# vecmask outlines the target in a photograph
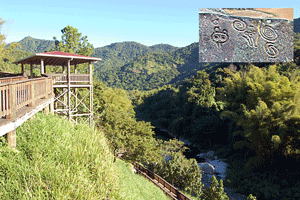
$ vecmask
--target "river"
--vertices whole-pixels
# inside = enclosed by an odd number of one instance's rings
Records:
[[[189,141],[185,140],[179,138],[179,140],[185,142],[184,146],[188,147],[190,150],[186,152],[184,152],[184,155],[188,158],[192,158],[196,159],[198,164],[204,163],[208,163],[214,166],[215,170],[214,176],[216,177],[218,181],[222,180],[224,181],[225,180],[227,164],[226,163],[222,161],[217,159],[215,155],[214,157],[212,151],[208,152],[202,151],[196,147],[193,146]],[[224,187],[224,191],[228,196],[230,200],[247,200],[247,196],[246,196],[242,194],[236,193],[231,189],[226,187]],[[167,140],[175,138],[172,133],[168,132],[166,129],[162,129],[158,127],[156,127],[153,131],[155,132],[156,136],[161,137],[159,138]],[[213,175],[207,175],[202,173],[202,178],[204,185],[205,183],[205,188],[210,186],[210,180],[212,176]]]

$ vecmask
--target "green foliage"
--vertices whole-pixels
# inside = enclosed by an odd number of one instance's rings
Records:
[[[300,63],[300,33],[298,32],[299,33],[294,33],[294,60],[295,62],[299,67]]]
[[[171,85],[166,85],[156,90],[152,90],[151,92],[145,93],[134,91],[135,95],[132,95],[133,102],[135,103],[135,109],[138,119],[149,121],[155,126],[167,129],[176,136],[186,138],[196,144],[200,143],[209,148],[210,144],[210,139],[216,138],[214,134],[218,134],[219,141],[223,143],[227,136],[226,134],[221,135],[217,132],[225,128],[223,128],[225,121],[220,119],[218,110],[222,109],[222,102],[216,102],[214,98],[215,94],[215,90],[208,78],[208,74],[204,72],[198,72],[191,80],[187,80],[178,87],[174,87]]]
[[[19,43],[12,43],[8,46],[10,47],[5,48],[5,36],[0,33],[0,70],[3,71],[10,72],[14,72],[14,70],[10,62],[9,61],[13,59],[11,55],[11,52],[17,47],[21,47]],[[2,25],[6,22],[0,18],[0,19],[0,32],[2,27]]]
[[[138,48],[133,42],[133,53],[137,52],[135,57],[131,57],[131,60],[127,60],[128,56],[124,56],[124,60],[126,57],[126,62],[115,63],[115,65],[106,70],[99,70],[96,63],[96,75],[100,81],[107,83],[109,87],[118,87],[127,90],[132,90],[136,89],[141,90],[149,90],[160,87],[166,84],[173,84],[180,81],[185,78],[189,77],[194,73],[189,73],[190,70],[201,69],[197,58],[198,52],[198,47],[196,42],[186,47],[177,49],[177,50],[167,53],[156,53],[146,49]],[[105,51],[112,58],[116,57],[116,55],[111,55],[112,51]],[[114,44],[114,49],[121,45]],[[94,55],[102,57],[99,53]],[[105,65],[100,63],[98,64]]]
[[[55,41],[55,45],[54,49],[51,50],[59,51],[76,54],[88,56],[91,56],[94,52],[94,47],[89,42],[88,44],[87,36],[81,37],[82,34],[77,31],[79,30],[69,25],[67,26],[61,30],[62,34],[61,41],[58,41],[55,36],[53,38]]]
[[[219,89],[223,99],[227,101],[227,109],[232,111],[225,111],[221,116],[231,116],[232,120],[236,121],[238,125],[242,126],[244,130],[241,134],[248,140],[235,143],[234,148],[241,148],[245,146],[256,152],[257,156],[249,160],[247,164],[249,170],[253,167],[258,167],[267,159],[280,155],[286,155],[287,148],[290,143],[289,137],[297,138],[299,133],[293,127],[298,126],[296,121],[291,119],[297,116],[299,111],[299,81],[295,79],[291,81],[286,77],[276,72],[276,66],[272,65],[266,71],[253,66],[246,72],[232,73],[230,78],[224,79],[225,87]],[[279,137],[283,142],[274,144],[274,135]],[[297,145],[293,145],[293,148],[297,149]]]
[[[171,156],[171,159],[167,162],[158,163],[155,167],[153,171],[170,183],[178,188],[196,196],[200,196],[202,194],[201,189],[202,188],[204,184],[201,183],[201,180],[202,176],[201,171],[195,159],[186,159],[181,153],[177,152],[169,152],[169,156]]]
[[[20,50],[30,53],[41,53],[53,48],[54,48],[55,44],[54,41],[48,40],[39,39],[33,38],[29,36],[24,38],[18,42],[18,43],[22,46],[15,49]],[[10,44],[6,45],[9,46]]]
[[[141,55],[152,52],[153,53],[168,53],[173,51],[177,49],[177,48],[170,45],[163,44],[151,46],[149,47],[136,42],[122,42],[120,43],[114,43],[110,45],[98,48],[95,49],[95,54],[94,52],[93,56],[102,58],[102,61],[95,64],[95,69],[99,74],[100,75],[108,70],[116,69],[124,65],[134,59],[136,56]]]
[[[212,176],[211,181],[211,185],[210,187],[203,190],[203,195],[202,197],[206,200],[229,200],[229,198],[225,192],[224,193],[223,182],[221,179],[220,184],[220,185],[215,177],[216,176]],[[216,186],[218,186],[219,184],[219,187]]]
[[[69,25],[64,28],[60,31],[62,32],[61,41],[57,40],[56,37],[53,37],[55,44],[54,48],[53,48],[48,51],[60,51],[68,53],[77,54],[86,56],[90,56],[94,53],[94,49],[93,45],[90,44],[87,39],[87,35],[82,37],[82,34],[77,31],[79,30]],[[81,73],[88,70],[88,63],[84,63],[86,64],[81,64],[77,66],[77,69],[79,73]],[[58,71],[58,67],[51,67],[52,73]]]
[[[107,137],[110,141],[110,144],[115,156],[122,155],[125,160],[134,161],[140,161],[152,162],[161,159],[158,152],[159,151],[156,147],[156,142],[152,135],[154,134],[150,125],[150,123],[141,122],[137,122],[134,117],[135,113],[131,104],[131,101],[127,98],[128,94],[124,90],[108,88],[102,83],[96,83],[94,86],[95,91],[94,96],[95,123],[98,128],[104,129]]]
[[[251,194],[247,197],[247,200],[257,200],[257,198]]]
[[[34,120],[27,121],[17,128],[17,152],[13,151],[7,145],[2,143],[0,147],[0,193],[1,199],[120,199],[119,194],[117,172],[113,160],[113,156],[109,150],[106,140],[103,133],[96,131],[85,125],[77,125],[70,123],[65,119],[52,115],[47,116],[41,113],[37,113]]]

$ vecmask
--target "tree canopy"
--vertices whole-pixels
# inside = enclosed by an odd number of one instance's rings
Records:
[[[6,44],[5,41],[6,37],[2,34],[0,33],[0,69],[1,71],[14,72],[13,69],[13,67],[9,64],[12,64],[7,62],[14,60],[12,59],[14,59],[11,54],[14,49],[18,46],[21,47],[21,45],[17,43],[11,43],[9,47],[5,48]],[[6,21],[1,19],[3,18],[0,18],[0,30],[1,32],[2,27],[5,22]]]
[[[62,34],[61,41],[58,41],[55,36],[53,38],[55,41],[55,46],[53,50],[58,51],[83,55],[87,56],[91,56],[94,52],[94,47],[88,42],[87,37],[87,36],[82,37],[82,34],[77,31],[79,30],[75,28],[69,25],[67,26],[61,30]]]

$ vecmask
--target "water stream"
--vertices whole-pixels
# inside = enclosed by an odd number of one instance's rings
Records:
[[[205,184],[205,188],[210,186],[210,180],[213,175],[217,178],[218,181],[222,180],[224,181],[225,180],[227,164],[226,163],[222,161],[217,159],[217,157],[213,155],[213,151],[205,152],[201,151],[198,147],[193,146],[189,141],[185,140],[179,138],[179,140],[184,142],[185,144],[184,145],[190,149],[186,152],[183,152],[187,159],[188,158],[195,158],[199,166],[199,164],[208,163],[214,166],[215,170],[215,173],[211,175],[207,175],[202,173],[202,180],[206,180],[203,183]],[[154,131],[156,135],[157,136],[163,139],[167,140],[175,138],[175,137],[165,129],[163,129],[156,127]],[[246,196],[238,193],[235,193],[232,189],[224,187],[224,190],[227,194],[230,199],[235,199],[246,200],[247,198]]]

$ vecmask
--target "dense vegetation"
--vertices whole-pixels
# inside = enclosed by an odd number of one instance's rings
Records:
[[[107,141],[102,133],[94,130],[86,125],[74,125],[66,120],[54,115],[45,116],[39,112],[33,120],[29,120],[17,128],[17,146],[17,152],[9,148],[4,140],[5,138],[1,136],[0,157],[0,183],[1,187],[0,192],[1,199],[72,199],[76,198],[83,199],[119,199],[119,194],[118,181],[116,168],[113,162],[113,156],[110,152],[108,146]]]
[[[238,193],[252,193],[259,198],[270,199],[288,199],[300,196],[299,185],[299,174],[296,167],[300,157],[299,134],[300,91],[299,66],[295,63],[278,64],[274,65],[269,65],[259,68],[251,64],[224,64],[198,72],[196,76],[175,87],[167,85],[159,89],[145,92],[134,90],[130,94],[135,106],[135,110],[138,120],[143,120],[149,122],[154,126],[169,130],[174,136],[186,139],[202,149],[214,150],[220,158],[226,159],[229,171],[226,178],[225,186],[235,188]],[[299,51],[299,41],[295,41],[295,52]],[[287,187],[283,185],[288,185],[290,189],[278,189]],[[295,53],[295,61],[300,58]]]
[[[29,36],[17,42],[22,46],[15,49],[20,50],[30,53],[41,53],[48,50],[52,48],[54,48],[55,43],[53,42],[55,41],[48,40],[36,39]],[[5,46],[9,46],[11,44],[9,44]]]
[[[148,53],[168,53],[173,51],[177,49],[177,47],[174,47],[170,45],[165,44],[161,44],[155,45],[149,47],[136,42],[123,42],[119,43],[114,43],[103,47],[97,48],[96,47],[95,52],[93,55],[94,57],[98,57],[102,59],[102,61],[95,64],[95,71],[98,73],[107,73],[104,71],[114,69],[120,67],[129,62],[136,57],[136,56],[141,55]]]
[[[149,90],[160,87],[166,84],[173,84],[183,80],[190,77],[203,67],[198,61],[198,43],[194,43],[184,48],[180,48],[170,53],[147,53],[139,55],[123,66],[115,67],[104,72],[96,72],[96,77],[101,81],[106,83],[110,87],[116,87],[121,88],[127,90],[132,90],[136,89],[141,90]]]
[[[252,193],[259,198],[270,199],[280,198],[285,199],[299,197],[299,174],[295,167],[299,157],[299,119],[299,80],[299,34],[295,34],[295,63],[270,65],[266,63],[254,65],[248,64],[215,64],[203,71],[199,71],[195,76],[176,85],[163,85],[175,80],[174,74],[185,73],[191,75],[190,71],[199,69],[198,58],[198,44],[194,43],[184,48],[162,53],[147,52],[134,58],[123,66],[115,69],[115,75],[111,75],[109,69],[105,73],[113,79],[117,77],[122,79],[109,83],[120,88],[110,88],[104,82],[96,82],[94,86],[94,107],[96,128],[102,130],[107,139],[111,154],[111,159],[121,156],[127,161],[134,161],[142,163],[179,188],[185,191],[207,199],[214,198],[227,198],[222,189],[222,181],[217,189],[214,177],[211,188],[201,191],[201,173],[194,159],[187,160],[182,154],[185,149],[178,140],[164,141],[154,138],[152,129],[156,126],[167,129],[175,135],[189,140],[200,148],[214,150],[218,156],[226,160],[229,170],[224,185],[242,193]],[[129,74],[143,75],[134,77],[140,85],[133,86]],[[165,156],[171,156],[172,160],[166,163]],[[290,189],[279,189],[288,184]],[[150,91],[132,90],[137,88]],[[82,195],[86,195],[88,191],[82,191]],[[121,87],[132,91],[125,92]],[[38,195],[51,195],[46,192]],[[282,163],[288,164],[282,169]],[[29,151],[34,153],[33,146]],[[149,90],[156,87],[161,87],[154,90]],[[8,62],[2,57],[3,62]],[[112,195],[118,195],[112,191]],[[294,173],[291,178],[290,173]]]

